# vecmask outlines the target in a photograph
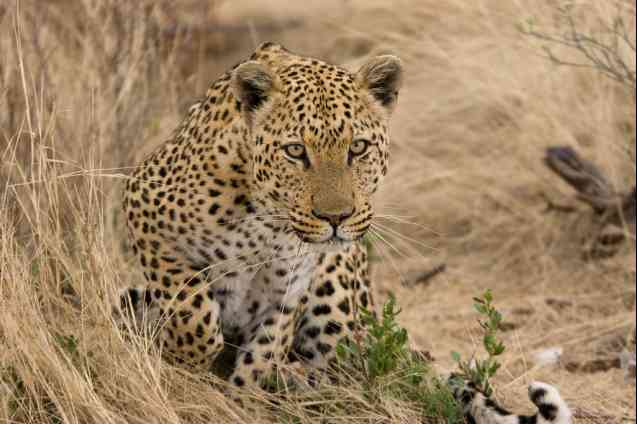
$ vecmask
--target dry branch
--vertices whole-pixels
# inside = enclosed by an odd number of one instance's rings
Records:
[[[523,34],[547,43],[542,47],[547,57],[554,65],[594,69],[609,78],[630,89],[634,99],[636,94],[636,75],[635,62],[631,63],[625,52],[629,51],[636,52],[634,25],[636,10],[634,3],[618,1],[616,14],[609,20],[599,19],[599,29],[595,33],[582,30],[583,25],[576,19],[573,4],[556,7],[557,16],[564,28],[562,32],[553,33],[536,29],[531,22],[528,27],[522,29]],[[553,50],[552,45],[565,47],[578,52],[582,56],[582,61],[566,60]]]
[[[428,285],[431,280],[439,274],[445,272],[447,268],[446,263],[441,263],[433,268],[420,273],[414,278],[410,281],[405,281],[402,286],[409,287],[413,287],[417,285]]]
[[[596,212],[600,213],[608,209],[610,205],[616,204],[616,196],[611,186],[606,178],[598,168],[589,161],[582,158],[570,147],[558,146],[560,147],[548,147],[545,158],[545,163],[549,168],[563,179],[577,191],[580,199],[590,205]]]
[[[615,191],[601,170],[591,162],[581,157],[570,147],[566,146],[548,147],[544,160],[545,164],[556,174],[576,190],[578,199],[592,207],[598,216],[602,227],[625,227],[633,239],[635,234],[637,189],[633,187],[631,191],[619,193]],[[606,246],[619,243],[626,238],[626,231],[619,231],[606,234],[601,233],[596,241],[598,245]]]

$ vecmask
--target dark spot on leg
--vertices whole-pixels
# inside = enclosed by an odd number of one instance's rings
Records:
[[[324,355],[328,353],[332,350],[332,346],[331,345],[319,342],[316,347],[319,352]]]
[[[338,309],[342,312],[347,315],[349,315],[351,312],[349,301],[347,298],[345,299],[337,305]]]
[[[320,328],[316,326],[314,326],[307,328],[305,331],[305,335],[308,337],[313,339],[317,337],[320,333]]]
[[[314,307],[312,311],[314,315],[318,316],[323,315],[327,315],[331,313],[331,308],[329,305],[325,304],[321,304]]]
[[[334,321],[329,321],[325,326],[324,330],[325,334],[331,335],[335,334],[339,334],[342,330],[342,324],[339,323]]]

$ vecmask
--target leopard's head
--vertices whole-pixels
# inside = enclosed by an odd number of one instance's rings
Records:
[[[269,208],[286,214],[291,226],[301,240],[310,243],[352,242],[363,236],[370,227],[374,212],[371,200],[388,170],[389,144],[388,123],[395,106],[402,79],[402,67],[399,58],[389,55],[374,57],[354,72],[314,59],[295,56],[278,46],[270,44],[253,55],[257,59],[243,63],[234,70],[232,77],[233,92],[241,104],[242,118],[248,128],[252,165],[252,175],[255,192]],[[276,61],[279,54],[284,60]]]

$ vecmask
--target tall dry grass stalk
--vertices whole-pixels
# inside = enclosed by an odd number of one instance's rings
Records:
[[[118,287],[143,281],[138,271],[128,261],[119,211],[119,184],[140,155],[169,135],[183,110],[231,61],[248,56],[251,43],[273,37],[295,50],[355,65],[366,55],[391,49],[405,59],[408,77],[394,124],[393,168],[380,202],[391,247],[378,245],[378,256],[388,261],[376,275],[379,291],[395,290],[405,311],[401,317],[416,341],[444,359],[450,350],[472,351],[470,297],[490,286],[518,329],[512,333],[499,393],[508,405],[526,406],[522,389],[526,379],[539,378],[559,384],[570,403],[614,416],[634,413],[634,394],[620,386],[612,372],[594,375],[535,369],[527,362],[530,351],[553,344],[563,345],[576,362],[607,353],[614,334],[630,327],[635,286],[634,244],[602,264],[582,259],[580,246],[595,223],[585,211],[567,217],[544,212],[544,197],[568,198],[567,186],[556,183],[540,162],[545,147],[556,143],[573,145],[602,165],[618,188],[635,184],[635,110],[629,93],[591,70],[553,67],[515,27],[529,16],[552,30],[553,2],[422,1],[325,3],[330,7],[347,8],[317,11],[308,5],[310,16],[331,16],[324,21],[308,20],[300,28],[261,33],[253,16],[249,41],[223,44],[237,46],[234,52],[219,47],[219,31],[208,33],[205,27],[223,23],[229,7],[240,17],[242,2],[225,2],[204,15],[193,9],[200,26],[180,24],[173,6],[154,1],[122,2],[107,0],[23,0],[0,3],[0,422],[139,423],[277,422],[283,411],[300,422],[316,422],[318,410],[327,422],[416,422],[412,407],[394,400],[371,404],[357,381],[282,400],[249,393],[243,408],[225,398],[217,378],[187,374],[161,361],[145,338],[127,338],[110,320],[110,303]],[[415,269],[446,261],[448,270],[432,287],[402,288],[397,282]],[[616,10],[612,1],[591,1],[580,4],[582,28],[595,28],[597,19],[611,16]],[[283,5],[264,1],[264,14]],[[335,34],[333,43],[325,43],[326,34]]]

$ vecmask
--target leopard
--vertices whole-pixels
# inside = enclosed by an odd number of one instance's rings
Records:
[[[373,199],[389,169],[389,125],[403,82],[403,63],[396,55],[375,55],[354,71],[314,58],[299,55],[274,42],[262,43],[251,56],[214,81],[203,98],[192,105],[173,134],[136,167],[125,183],[123,208],[133,252],[147,283],[122,290],[119,305],[139,317],[142,310],[162,322],[156,340],[163,356],[176,364],[198,372],[208,372],[227,345],[237,349],[227,380],[234,389],[261,387],[283,362],[298,361],[308,370],[308,378],[323,375],[337,359],[337,345],[349,341],[363,326],[357,318],[362,309],[373,311],[375,305],[364,238],[374,219]],[[467,415],[486,402],[468,387],[457,391],[459,400],[467,400]],[[560,417],[568,411],[558,395],[534,397],[550,401],[550,411]],[[476,416],[479,424],[511,422]],[[489,402],[488,409],[500,417],[503,413]]]

